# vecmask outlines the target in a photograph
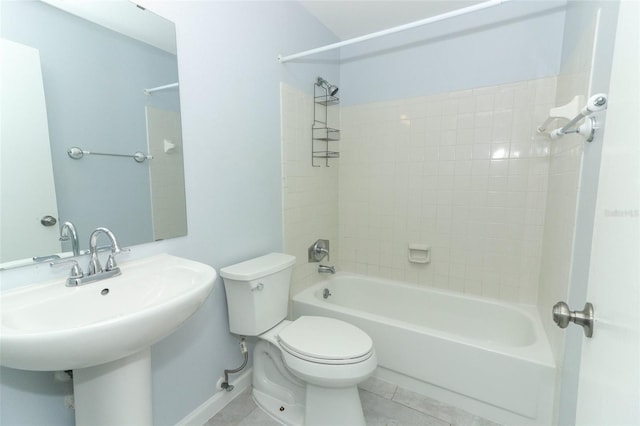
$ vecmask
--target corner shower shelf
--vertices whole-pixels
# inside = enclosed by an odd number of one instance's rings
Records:
[[[340,155],[338,151],[330,150],[330,142],[340,141],[340,130],[329,126],[328,107],[339,104],[339,98],[329,93],[329,87],[321,84],[321,82],[327,82],[319,77],[318,80],[314,85],[314,119],[312,127],[312,153],[311,157],[313,167],[321,167],[321,164],[316,164],[316,160],[324,159],[324,166],[329,167],[329,159],[339,158]]]
[[[340,153],[335,151],[318,151],[312,153],[313,158],[327,159],[338,158],[340,157]],[[314,167],[318,167],[320,166],[316,166]]]
[[[319,96],[315,96],[314,100],[316,104],[326,106],[339,104],[339,98],[335,96],[327,95],[321,95]]]
[[[321,141],[340,141],[340,131],[339,129],[324,127],[317,127],[313,129],[313,139]]]

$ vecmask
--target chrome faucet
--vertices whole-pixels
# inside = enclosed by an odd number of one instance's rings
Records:
[[[334,266],[319,265],[318,270],[319,273],[329,273],[334,274],[336,273],[335,268]]]
[[[79,248],[78,235],[75,227],[73,223],[69,221],[65,221],[60,230],[60,234],[59,241],[71,241],[73,256],[76,257],[80,255]]]
[[[90,249],[90,259],[87,273],[89,276],[102,273],[106,273],[117,270],[119,274],[119,268],[118,268],[115,260],[115,256],[123,251],[120,247],[114,234],[108,228],[98,227],[90,234],[90,241],[89,245]],[[109,239],[111,243],[111,252],[107,261],[106,268],[103,270],[98,258],[98,249],[97,244],[98,236],[103,232]],[[114,274],[110,276],[117,275],[118,274]]]
[[[108,228],[100,227],[94,230],[90,236],[90,259],[88,269],[86,274],[84,274],[76,259],[65,259],[54,261],[49,264],[53,267],[58,265],[73,264],[69,278],[68,277],[66,286],[77,286],[113,277],[121,274],[120,268],[117,265],[115,258],[116,255],[123,252],[129,252],[128,248],[124,249],[120,247],[114,234]],[[111,252],[106,264],[105,269],[103,269],[98,258],[98,252],[97,241],[100,234],[104,233],[109,238],[111,245]]]

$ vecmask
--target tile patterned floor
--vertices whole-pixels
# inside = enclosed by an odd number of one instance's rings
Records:
[[[360,385],[360,394],[367,426],[501,426],[490,421],[471,414],[463,410],[439,402],[375,378],[371,378]],[[279,426],[279,424],[260,409],[253,401],[249,389],[237,397],[221,411],[208,421],[204,426]]]

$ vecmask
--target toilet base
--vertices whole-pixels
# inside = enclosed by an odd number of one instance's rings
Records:
[[[289,404],[278,399],[266,393],[254,388],[252,392],[253,401],[268,415],[284,425],[291,426],[299,426],[304,424],[304,406],[299,404]]]
[[[365,422],[357,387],[356,385],[332,388],[318,386],[303,382],[292,374],[287,368],[282,359],[281,352],[275,345],[264,340],[260,340],[255,346],[253,354],[254,362],[252,378],[253,386],[252,396],[257,405],[267,414],[283,424],[290,426],[364,426]]]
[[[253,389],[252,396],[257,405],[267,414],[283,424],[290,426],[301,426],[304,422],[305,384],[290,373],[282,361],[279,349],[267,341],[261,340],[255,346],[253,354],[254,362],[252,378]]]
[[[305,412],[305,426],[364,426],[366,425],[357,387],[353,386],[342,388],[325,388],[307,384],[306,389]]]
[[[295,404],[288,404],[261,391],[254,388],[252,392],[252,396],[257,405],[267,414],[284,425],[293,426],[362,426],[366,425],[357,387],[329,389],[308,385],[306,391],[305,405]]]

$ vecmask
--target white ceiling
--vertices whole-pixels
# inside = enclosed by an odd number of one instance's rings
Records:
[[[341,40],[347,39],[404,24],[483,2],[482,0],[346,0],[299,0],[302,5],[319,20]]]

